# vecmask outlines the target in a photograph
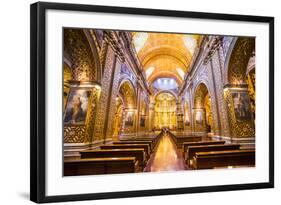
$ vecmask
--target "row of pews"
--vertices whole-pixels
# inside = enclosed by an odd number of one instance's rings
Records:
[[[177,148],[181,148],[183,145],[183,143],[190,142],[198,142],[202,140],[202,137],[200,136],[183,136],[181,135],[177,136],[173,134],[173,133],[169,131],[170,132],[168,132],[172,139],[174,143],[177,147]]]
[[[222,140],[216,141],[212,140],[208,140],[200,136],[189,136],[175,135],[171,132],[168,132],[178,149],[182,148],[185,161],[188,169],[207,169],[225,167],[251,166],[255,165],[255,149],[241,149],[240,144],[226,144],[226,142]]]
[[[163,134],[164,133],[160,133],[159,135],[128,138],[126,139],[122,139],[119,141],[115,141],[110,144],[105,145],[101,145],[98,149],[92,149],[80,151],[80,157],[75,159],[71,158],[67,159],[66,157],[64,160],[64,176],[88,175],[101,174],[110,174],[127,173],[142,172],[146,165],[152,152],[153,152]]]
[[[188,168],[193,169],[206,169],[227,167],[254,166],[255,164],[255,150],[251,149],[250,150],[240,149],[240,144],[227,144],[222,140],[220,141],[206,141],[188,142],[184,142],[182,146],[183,154],[185,160]]]

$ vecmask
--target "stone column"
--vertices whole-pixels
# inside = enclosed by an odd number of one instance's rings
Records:
[[[121,64],[122,64],[121,61],[122,61],[119,56],[117,56],[116,61],[115,67],[114,69],[114,73],[112,77],[112,83],[111,90],[109,98],[109,107],[108,116],[106,119],[106,126],[107,124],[106,131],[106,137],[107,139],[111,139],[113,136],[113,128],[114,124],[113,123],[116,111],[116,98],[118,94],[118,88],[120,76]]]
[[[84,117],[83,121],[77,123],[69,123],[64,120],[64,149],[65,155],[77,155],[77,152],[81,150],[86,149],[90,147],[94,130],[94,126],[97,110],[97,103],[99,99],[100,93],[100,86],[93,82],[86,82],[72,81],[68,84],[70,85],[70,90],[68,100],[71,100],[73,103],[73,96],[77,96],[77,94],[82,94],[80,98],[83,97],[83,102],[87,104],[87,108],[86,113],[82,116]],[[67,108],[65,114],[67,119],[70,113],[71,115],[71,108]]]
[[[220,53],[222,48],[221,49],[221,44],[217,49],[213,56],[211,61],[214,74],[216,90],[216,94],[218,103],[217,102],[219,119],[220,127],[219,125],[220,130],[220,134],[222,137],[231,135],[230,134],[230,133],[228,121],[227,109],[226,104],[224,99],[223,84],[223,77],[222,72],[221,61],[222,61]]]

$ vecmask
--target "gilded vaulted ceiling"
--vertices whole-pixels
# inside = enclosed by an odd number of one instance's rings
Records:
[[[153,33],[137,32],[133,32],[133,43],[135,47],[138,57],[142,64],[144,70],[146,74],[146,77],[149,83],[160,77],[167,77],[174,78],[178,84],[181,84],[183,80],[185,75],[189,70],[193,55],[195,51],[198,47],[203,36],[197,35],[174,34],[164,33]]]

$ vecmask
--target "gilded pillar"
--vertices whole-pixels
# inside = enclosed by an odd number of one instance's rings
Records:
[[[142,110],[141,105],[141,91],[140,86],[138,80],[137,82],[137,90],[136,88],[137,92],[137,106],[136,110],[137,108],[136,116],[137,114],[136,119],[136,126],[135,124],[136,134],[137,136],[142,133],[140,133],[141,129],[140,126],[140,122],[141,108]]]
[[[176,105],[177,105],[176,116],[177,114],[177,130],[179,131],[183,131],[184,127],[183,116],[183,112],[181,104],[181,102],[179,99]]]
[[[155,115],[154,117],[155,113],[155,104],[156,103],[150,102],[149,107],[149,130],[150,132],[154,130],[154,125]]]
[[[110,139],[111,138],[113,137],[113,129],[114,123],[113,125],[113,120],[115,116],[117,106],[116,103],[116,98],[118,94],[118,89],[120,76],[121,64],[121,59],[118,57],[116,60],[116,62],[114,70],[114,75],[111,77],[113,78],[112,81],[111,94],[109,98],[109,110],[106,124],[107,126],[106,138]]]
[[[91,143],[94,128],[93,125],[94,125],[97,111],[97,103],[99,99],[100,93],[100,87],[98,84],[91,82],[86,82],[72,81],[69,82],[70,88],[66,109],[64,115],[64,143],[82,143],[87,144]]]
[[[228,121],[227,109],[225,99],[224,101],[223,83],[222,85],[223,80],[223,76],[222,71],[223,67],[222,66],[222,62],[220,61],[223,61],[222,56],[222,49],[221,44],[220,44],[213,56],[211,61],[214,72],[215,83],[216,89],[216,94],[218,103],[217,104],[218,108],[219,122],[220,123],[219,130],[220,128],[219,132],[221,136],[228,136],[230,135],[230,131]]]
[[[105,60],[104,67],[103,71],[104,70],[101,82],[101,90],[100,99],[98,104],[96,121],[95,126],[95,130],[93,138],[93,141],[100,140],[104,140],[105,136],[106,132],[105,134],[106,128],[105,130],[106,117],[108,114],[109,104],[110,92],[112,84],[112,80],[114,73],[113,71],[115,67],[116,60],[116,56],[113,49],[110,45],[108,45]]]
[[[227,104],[227,108],[229,119],[229,125],[231,129],[230,137],[232,142],[237,142],[246,138],[250,139],[248,140],[253,140],[255,137],[255,128],[254,117],[251,108],[249,95],[248,91],[247,84],[242,84],[238,85],[229,85],[225,86],[224,91],[224,97]]]

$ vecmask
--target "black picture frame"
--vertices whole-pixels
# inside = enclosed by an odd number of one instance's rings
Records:
[[[115,7],[91,5],[56,3],[39,2],[31,5],[30,10],[30,62],[31,66],[30,71],[30,120],[30,199],[35,202],[39,203],[84,200],[91,200],[117,198],[149,196],[161,195],[180,194],[221,191],[269,188],[274,188],[274,18],[261,16],[237,15],[210,13],[164,10],[137,8]],[[48,9],[59,10],[76,11],[129,14],[157,16],[164,17],[174,17],[200,19],[227,20],[269,23],[269,106],[269,182],[229,185],[209,186],[186,188],[175,188],[151,190],[130,191],[99,193],[80,194],[68,195],[46,196],[46,175],[45,154],[46,148],[45,137],[46,131],[45,122],[46,110],[46,99],[45,92],[46,86],[45,75],[46,71],[45,62],[45,41],[46,33],[45,29],[46,21],[46,12]]]

